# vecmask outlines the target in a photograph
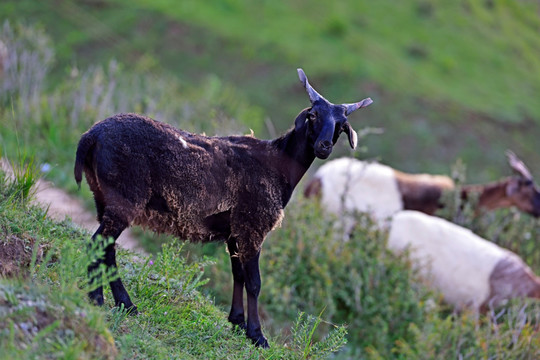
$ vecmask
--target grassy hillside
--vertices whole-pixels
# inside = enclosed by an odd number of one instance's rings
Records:
[[[179,21],[205,28],[234,43],[239,54],[260,61],[274,61],[292,65],[300,64],[309,70],[312,75],[330,77],[334,74],[350,79],[329,89],[341,98],[355,81],[374,82],[388,91],[407,94],[436,104],[444,101],[449,107],[461,106],[503,122],[522,122],[525,117],[540,118],[540,108],[533,99],[540,89],[537,82],[540,66],[537,50],[540,43],[537,33],[540,23],[534,2],[493,1],[481,3],[476,1],[446,3],[434,1],[410,1],[397,3],[393,1],[364,2],[352,1],[329,3],[324,1],[302,2],[272,2],[232,1],[212,2],[184,1],[176,6],[169,0],[135,0],[140,8],[159,11]]]
[[[316,87],[332,101],[346,102],[369,96],[375,99],[374,105],[352,120],[359,127],[364,125],[386,128],[385,134],[364,139],[369,151],[361,156],[382,158],[385,162],[407,171],[449,172],[451,164],[459,157],[476,170],[469,175],[471,181],[487,181],[508,172],[503,153],[506,148],[511,148],[531,164],[533,174],[539,172],[534,165],[540,161],[535,139],[540,135],[538,123],[540,108],[535,100],[540,76],[537,29],[540,23],[537,3],[532,1],[468,1],[453,3],[423,0],[396,3],[390,1],[364,2],[294,2],[290,3],[235,1],[192,2],[148,1],[61,1],[53,3],[28,0],[8,1],[0,3],[0,12],[8,19],[24,18],[28,22],[41,24],[53,38],[57,50],[56,77],[65,74],[66,66],[103,63],[113,58],[133,69],[162,72],[196,85],[211,72],[235,87],[252,103],[262,107],[279,132],[287,128],[297,112],[309,103],[296,79],[295,68],[302,66]]]
[[[66,65],[103,63],[113,58],[133,69],[164,72],[197,86],[210,72],[232,85],[252,103],[261,106],[279,131],[287,128],[297,112],[309,103],[296,80],[295,67],[302,66],[316,87],[332,101],[346,102],[369,96],[375,98],[375,105],[352,118],[359,128],[363,125],[386,128],[385,135],[365,138],[369,152],[360,156],[377,157],[403,170],[447,172],[458,156],[475,169],[469,176],[472,181],[486,181],[507,172],[503,152],[510,147],[528,162],[537,174],[534,164],[540,162],[535,140],[540,134],[538,124],[540,112],[536,99],[540,74],[538,27],[540,23],[537,3],[532,1],[466,1],[452,3],[424,0],[395,3],[390,1],[362,2],[354,1],[328,2],[257,2],[241,1],[183,2],[135,0],[91,1],[75,2],[66,0],[53,3],[27,0],[8,1],[0,3],[0,11],[7,19],[23,18],[29,22],[41,24],[53,38],[57,50],[56,77],[66,73]]]
[[[0,15],[21,20],[3,24],[0,35],[15,65],[0,74],[0,157],[33,159],[39,174],[72,191],[77,190],[71,173],[77,138],[93,123],[121,110],[141,112],[187,130],[213,134],[248,133],[251,127],[258,136],[284,131],[308,102],[294,69],[301,64],[314,86],[332,101],[352,101],[371,95],[377,103],[351,117],[353,124],[386,127],[385,133],[361,139],[368,149],[354,153],[339,144],[333,156],[379,157],[403,170],[448,172],[457,155],[465,157],[470,181],[494,179],[507,171],[503,149],[512,147],[538,175],[536,135],[540,135],[532,94],[535,88],[534,37],[529,36],[537,20],[533,2],[461,2],[459,6],[427,1],[391,5],[387,2],[339,4],[293,2],[284,4],[225,1],[208,5],[183,2],[177,7],[166,1],[55,1],[1,1]],[[0,337],[0,347],[14,358],[32,358],[41,347],[66,357],[92,358],[105,348],[110,356],[129,358],[223,358],[291,358],[324,357],[339,344],[345,330],[332,324],[348,324],[348,344],[338,358],[491,358],[534,358],[539,356],[538,303],[520,300],[482,316],[451,313],[436,295],[424,289],[404,257],[397,257],[385,250],[386,232],[374,229],[364,217],[351,240],[344,243],[332,221],[321,221],[321,210],[297,196],[291,204],[282,228],[272,233],[265,244],[261,264],[264,284],[261,299],[265,332],[272,337],[272,350],[254,350],[244,338],[230,331],[222,311],[214,307],[212,299],[225,308],[230,300],[230,265],[222,246],[154,245],[152,258],[136,260],[128,253],[121,253],[122,275],[144,313],[134,318],[109,308],[95,309],[86,303],[84,240],[89,237],[66,222],[58,224],[47,220],[44,213],[13,199],[18,190],[3,185],[0,206],[0,242],[21,247],[11,253],[27,255],[11,267],[9,277],[22,266],[27,277],[21,280],[0,280],[0,331],[13,337]],[[511,211],[492,214],[473,221],[457,204],[445,215],[471,228],[521,255],[536,273],[540,273],[539,222]],[[337,329],[328,341],[315,343],[333,329]],[[210,282],[205,287],[201,267],[207,269]],[[87,185],[79,194],[91,204]]]

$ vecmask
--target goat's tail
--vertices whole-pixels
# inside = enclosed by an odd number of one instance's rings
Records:
[[[74,176],[79,188],[82,180],[82,175],[86,159],[90,151],[95,144],[95,138],[90,132],[86,132],[81,138],[78,144],[76,155],[74,170]]]

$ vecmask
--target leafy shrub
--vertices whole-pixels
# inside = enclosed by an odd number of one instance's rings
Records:
[[[411,331],[414,335],[414,340],[408,342],[398,341],[395,351],[403,358],[410,359],[448,359],[452,358],[465,359],[537,359],[540,355],[540,337],[538,336],[540,316],[540,304],[530,301],[519,300],[511,302],[512,304],[496,313],[492,312],[486,317],[473,314],[467,312],[460,315],[455,314],[445,317],[438,314],[430,314],[422,324],[411,324]],[[375,354],[371,354],[373,358],[382,358]]]
[[[347,332],[344,326],[339,327],[335,326],[323,340],[318,342],[314,342],[314,334],[317,328],[322,322],[322,318],[309,315],[300,312],[292,328],[292,347],[302,354],[302,359],[313,358],[326,358],[330,354],[339,350],[346,342],[345,336]]]
[[[357,224],[350,237],[346,236],[339,224],[341,220],[324,215],[318,205],[296,197],[289,206],[282,227],[270,234],[264,245],[261,260],[262,288],[260,300],[265,327],[275,332],[289,328],[297,310],[320,315],[331,323],[348,324],[348,344],[345,352],[337,356],[348,358],[366,357],[376,359],[401,358],[444,358],[460,356],[467,358],[489,357],[499,352],[528,358],[524,354],[534,354],[540,349],[534,335],[538,328],[539,305],[531,301],[515,300],[511,304],[485,316],[467,312],[456,314],[440,301],[441,297],[426,290],[408,263],[407,255],[397,256],[386,250],[387,232],[376,228],[367,217],[361,214],[356,215]],[[232,289],[229,260],[222,244],[201,247],[189,244],[189,251],[195,254],[202,253],[217,257],[217,264],[209,269],[211,273],[208,291],[221,303],[228,308]],[[523,244],[522,231],[534,233],[538,228],[535,221],[527,216],[511,217],[507,221],[505,239],[513,238],[516,244]],[[471,204],[466,204],[454,218],[472,222]],[[487,233],[500,229],[501,223],[491,222],[486,216],[484,228]],[[330,326],[323,323],[313,336],[320,338]],[[530,227],[523,227],[523,222],[528,223]],[[515,344],[504,350],[500,349]]]

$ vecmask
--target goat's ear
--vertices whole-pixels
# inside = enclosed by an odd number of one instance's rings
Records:
[[[302,126],[304,125],[307,120],[307,117],[308,109],[305,109],[296,117],[295,122],[295,131],[299,131]]]
[[[348,122],[344,122],[343,129],[346,134],[347,134],[349,141],[349,143],[352,149],[356,149],[358,141],[358,136],[356,132]]]

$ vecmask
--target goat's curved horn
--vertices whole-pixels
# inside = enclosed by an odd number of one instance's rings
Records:
[[[514,171],[515,172],[523,177],[528,180],[533,180],[533,178],[529,170],[523,162],[523,161],[518,158],[517,155],[510,150],[507,150],[506,153],[508,160],[509,164]]]
[[[298,68],[297,70],[299,77],[299,78],[306,90],[309,96],[311,103],[313,103],[316,101],[321,99],[327,101],[324,97],[317,92],[309,83],[307,78],[304,72],[301,68]]]
[[[348,104],[344,104],[342,105],[346,107],[346,110],[345,115],[347,116],[356,110],[360,108],[366,107],[373,103],[373,100],[370,98],[366,98],[359,102],[355,103]]]

